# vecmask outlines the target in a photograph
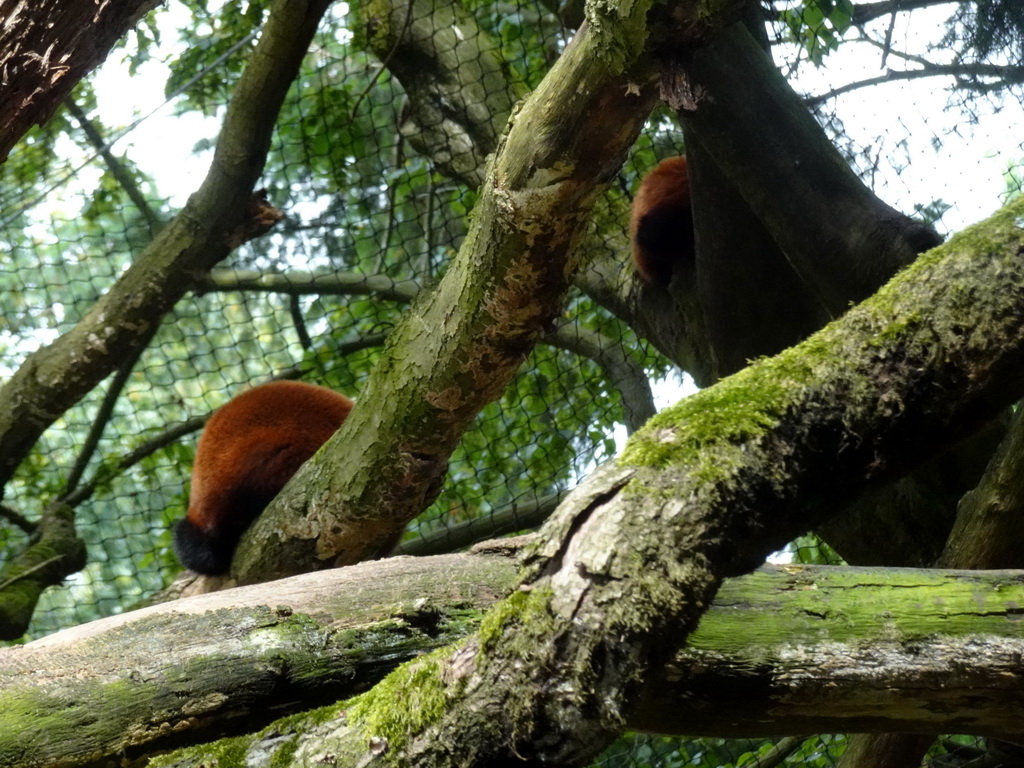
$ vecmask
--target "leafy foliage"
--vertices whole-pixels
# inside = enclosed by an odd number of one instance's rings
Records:
[[[803,0],[793,7],[787,8],[780,12],[780,17],[788,29],[792,40],[804,48],[810,61],[820,66],[827,55],[838,48],[844,35],[851,25],[854,7],[851,0]]]
[[[944,43],[959,47],[959,56],[966,61],[1009,60],[1018,65],[1024,63],[1024,5],[1014,0],[972,0],[956,4],[953,15],[947,23],[947,33]]]

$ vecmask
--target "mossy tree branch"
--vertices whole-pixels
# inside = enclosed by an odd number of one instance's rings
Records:
[[[474,554],[381,561],[195,598],[93,622],[24,646],[0,651],[0,763],[35,768],[49,765],[82,766],[126,756],[134,758],[227,733],[251,733],[285,715],[354,695],[402,661],[476,631],[483,613],[514,586],[517,569],[512,558]],[[753,736],[900,726],[932,734],[967,728],[974,732],[1006,735],[1016,724],[1016,659],[1024,650],[1024,634],[1013,608],[1024,600],[1023,573],[788,567],[768,567],[749,576],[728,580],[688,644],[648,680],[628,726],[666,733]],[[18,728],[25,717],[45,725],[27,748]]]
[[[44,511],[26,548],[7,563],[0,576],[0,640],[15,640],[25,633],[40,596],[47,587],[60,583],[68,576],[82,569],[86,563],[86,549],[84,541],[76,535],[73,508],[61,503],[53,503]]]
[[[623,458],[598,470],[562,504],[544,529],[521,589],[489,613],[480,632],[452,653],[432,656],[401,669],[347,709],[345,717],[320,726],[291,753],[293,766],[328,752],[344,764],[381,759],[424,766],[491,765],[519,759],[573,765],[587,760],[627,724],[642,688],[669,659],[673,647],[692,633],[723,578],[750,570],[772,551],[824,519],[865,488],[890,481],[983,424],[1018,396],[1024,383],[1024,199],[916,261],[869,300],[800,345],[760,362],[659,414],[631,439]]]

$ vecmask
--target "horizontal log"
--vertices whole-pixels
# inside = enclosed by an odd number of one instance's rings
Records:
[[[119,754],[131,756],[260,727],[285,714],[344,698],[365,689],[398,663],[476,630],[482,612],[515,585],[516,566],[510,557],[476,554],[385,560],[190,598],[98,621],[0,652],[0,765],[31,767],[90,765]],[[837,568],[817,566],[774,566],[727,582],[690,642],[656,680],[650,681],[629,727],[666,733],[742,736],[864,730],[1008,734],[1018,727],[1024,638],[1018,607],[1024,604],[1024,572]],[[22,737],[30,722],[33,740]]]

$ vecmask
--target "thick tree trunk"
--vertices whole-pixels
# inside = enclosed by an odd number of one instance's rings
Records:
[[[676,107],[685,133],[697,244],[696,261],[679,267],[668,286],[617,278],[629,243],[623,243],[616,255],[594,244],[591,268],[577,279],[583,291],[635,328],[703,387],[744,367],[750,359],[773,354],[801,340],[873,292],[923,250],[940,243],[934,230],[890,208],[855,176],[766,53],[740,22],[692,47],[684,44],[669,52],[659,51],[665,92],[672,98],[687,94]]]
[[[921,252],[941,242],[933,229],[894,210],[867,189],[839,154],[764,51],[742,25],[738,23],[686,58],[681,68],[694,98],[679,111],[689,132],[711,156],[719,170],[740,195],[785,256],[809,296],[834,317],[841,315],[851,303],[864,299]],[[716,282],[713,294],[703,298],[709,316],[729,314],[722,302],[746,300]],[[745,270],[756,270],[756,253],[747,254]],[[717,266],[710,258],[704,266],[711,271]]]

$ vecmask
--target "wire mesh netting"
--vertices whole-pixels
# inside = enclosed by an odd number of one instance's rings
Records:
[[[302,378],[357,397],[404,308],[441,277],[466,236],[487,154],[495,149],[511,105],[539,83],[570,40],[583,12],[577,6],[518,0],[512,3],[410,4],[396,10],[403,24],[433,46],[418,58],[343,3],[330,10],[279,115],[263,178],[266,199],[284,216],[270,232],[239,247],[163,318],[146,348],[59,418],[26,455],[6,489],[0,533],[0,565],[20,553],[48,503],[68,500],[88,552],[88,566],[42,596],[26,640],[125,610],[164,587],[181,569],[171,547],[172,525],[186,514],[190,470],[199,433],[210,412],[253,384],[280,378]],[[9,378],[39,349],[74,330],[202,182],[225,111],[259,35],[267,4],[206,3],[195,0],[155,11],[47,124],[29,135],[0,169],[0,243],[8,256],[1,265],[0,375]],[[1015,130],[1023,113],[1019,85],[1000,79],[991,56],[1011,65],[1020,40],[986,37],[973,16],[946,24],[950,8],[854,20],[844,3],[802,2],[765,9],[772,53],[861,178],[887,201],[949,233],[979,219],[1020,191],[1024,146]],[[682,374],[622,320],[577,289],[559,323],[533,352],[499,401],[485,407],[453,456],[441,494],[406,530],[402,552],[449,552],[481,539],[534,527],[591,468],[617,453],[635,413],[634,389],[654,382],[660,399],[673,400],[687,391]],[[602,758],[602,765],[835,765],[847,744],[844,736],[746,740],[667,738],[635,734],[618,741]],[[658,160],[684,151],[675,116],[659,107],[594,216],[592,246],[628,259],[628,204],[641,178]],[[451,102],[439,88],[434,102],[411,93],[424,77],[435,88],[447,75],[431,68],[453,56],[462,72],[448,84],[469,102],[479,134],[457,139]],[[841,562],[824,541],[809,535],[778,556],[801,562]],[[930,758],[937,765],[964,751],[976,756],[984,743],[953,738],[936,742]],[[990,48],[971,62],[962,51],[983,49]]]

